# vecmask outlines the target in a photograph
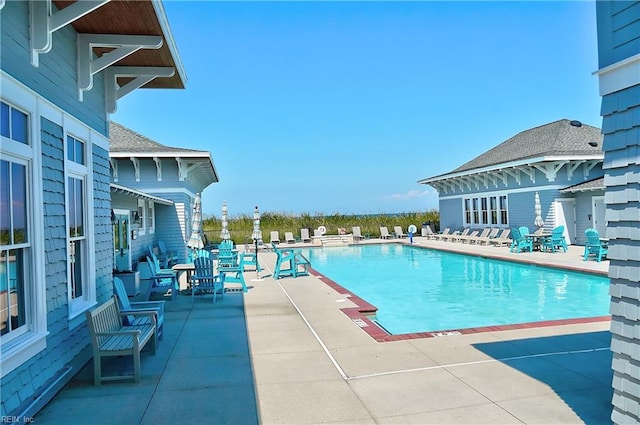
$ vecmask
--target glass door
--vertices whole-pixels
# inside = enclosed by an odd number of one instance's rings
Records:
[[[131,271],[132,264],[131,259],[130,230],[130,212],[127,210],[120,210],[114,209],[114,216],[115,219],[112,224],[113,228],[114,252],[114,268],[119,271]]]

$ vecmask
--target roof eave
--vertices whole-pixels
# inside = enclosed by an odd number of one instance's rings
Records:
[[[597,160],[602,160],[604,157],[604,153],[593,155],[563,155],[549,156],[530,158],[478,168],[466,170],[455,173],[449,173],[424,179],[418,181],[418,184],[428,184],[453,178],[465,176],[487,172],[496,171],[507,168],[512,168],[532,165],[544,162],[559,161],[574,161]]]

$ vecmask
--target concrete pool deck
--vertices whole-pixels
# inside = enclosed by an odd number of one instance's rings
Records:
[[[156,356],[142,356],[142,382],[93,386],[91,361],[35,418],[36,423],[74,423],[147,424],[185,422],[209,424],[314,424],[329,423],[352,424],[471,423],[610,423],[612,372],[608,321],[508,330],[377,343],[341,310],[356,305],[315,276],[274,280],[269,276],[275,260],[273,252],[260,253],[260,262],[269,268],[261,272],[259,281],[254,271],[244,273],[250,289],[246,294],[231,292],[213,305],[210,296],[198,297],[193,305],[187,295],[166,303],[165,336]],[[514,256],[554,264],[605,272],[608,263],[582,262],[581,249],[573,247],[566,253],[508,254],[508,249],[414,239],[416,245],[452,249],[488,256]]]

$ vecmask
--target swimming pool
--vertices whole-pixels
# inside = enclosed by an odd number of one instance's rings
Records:
[[[605,316],[609,314],[609,281],[607,277],[452,253],[397,244],[385,244],[302,249],[303,254],[311,261],[313,268],[378,308],[375,320],[391,334],[398,334],[460,329],[544,321]]]

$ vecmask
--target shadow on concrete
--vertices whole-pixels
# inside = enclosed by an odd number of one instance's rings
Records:
[[[474,344],[474,347],[517,370],[547,385],[587,424],[611,424],[612,401],[612,385],[613,373],[611,368],[612,356],[610,349],[611,336],[609,331],[594,332],[513,340],[498,342]]]
[[[93,385],[93,361],[89,362],[55,398],[36,415],[35,420],[38,424],[166,424],[170,423],[243,424],[259,424],[259,417],[247,333],[242,293],[232,292],[212,303],[211,295],[196,296],[193,304],[190,296],[178,296],[175,301],[167,301],[165,305],[165,337],[160,342],[155,356],[143,351],[141,361],[141,382],[136,384],[131,381],[109,382],[98,387]],[[132,369],[131,357],[103,360],[103,365],[111,373],[130,373]]]

